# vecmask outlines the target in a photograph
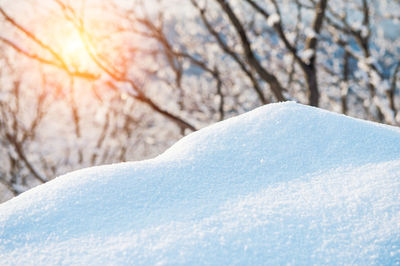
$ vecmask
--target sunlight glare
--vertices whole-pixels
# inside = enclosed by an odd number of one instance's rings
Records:
[[[69,67],[76,69],[80,69],[80,70],[89,68],[90,64],[90,57],[81,38],[78,33],[74,32],[74,33],[67,34],[64,36],[60,36],[61,48],[61,53],[63,58]]]

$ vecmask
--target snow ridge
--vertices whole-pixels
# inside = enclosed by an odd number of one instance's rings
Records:
[[[89,168],[62,176],[0,205],[0,263],[25,265],[38,264],[54,265],[65,264],[97,265],[167,264],[321,264],[327,265],[348,264],[400,264],[400,131],[396,128],[355,119],[290,102],[264,106],[248,113],[213,125],[185,137],[160,156],[151,160]]]

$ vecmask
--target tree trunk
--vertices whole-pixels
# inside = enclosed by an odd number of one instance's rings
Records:
[[[309,105],[317,107],[319,106],[319,96],[320,98],[317,77],[317,71],[315,67],[313,66],[309,66],[305,72],[307,89],[307,93],[309,102]]]

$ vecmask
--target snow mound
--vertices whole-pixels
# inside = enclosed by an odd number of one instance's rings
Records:
[[[346,264],[366,265],[375,264],[400,264],[400,131],[396,128],[354,119],[315,108],[290,102],[264,106],[246,114],[218,123],[187,136],[157,158],[151,160],[90,168],[70,173],[22,194],[0,206],[0,265],[41,265],[78,264],[84,265],[181,264],[246,264],[250,265],[309,264],[329,265]]]

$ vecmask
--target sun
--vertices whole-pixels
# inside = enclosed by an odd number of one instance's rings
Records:
[[[64,68],[68,73],[73,74],[88,73],[95,76],[100,76],[104,69],[110,69],[119,75],[127,69],[130,57],[126,56],[127,52],[126,47],[127,37],[120,34],[113,34],[112,28],[104,28],[99,26],[87,16],[84,26],[72,22],[67,20],[56,17],[52,20],[48,19],[45,21],[52,21],[41,28],[46,39],[46,43],[50,44],[54,53],[52,52],[54,59],[60,67]]]
[[[83,51],[85,48],[80,39],[76,38],[68,38],[64,41],[66,41],[64,45],[64,52],[65,56],[66,56],[73,59],[76,57],[80,57],[80,54],[84,52]]]
[[[92,62],[91,61],[90,56],[85,46],[79,33],[73,31],[65,34],[61,34],[58,36],[60,44],[61,56],[69,68],[76,70],[80,70],[89,68]]]

